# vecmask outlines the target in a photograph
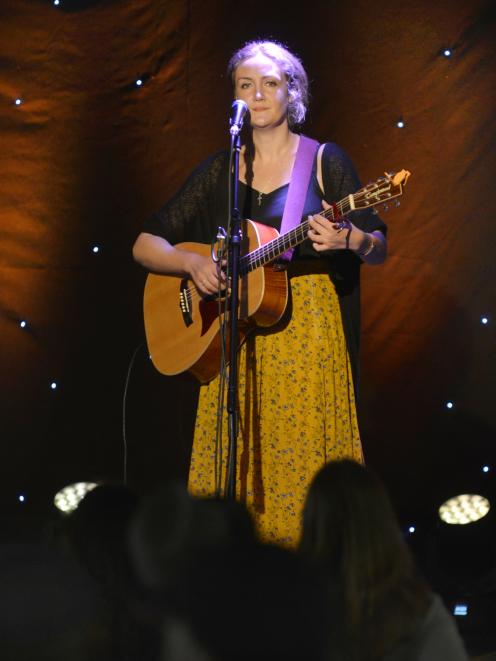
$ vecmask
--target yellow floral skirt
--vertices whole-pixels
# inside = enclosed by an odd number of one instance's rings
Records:
[[[240,350],[239,384],[239,409],[240,427],[237,446],[237,498],[246,503],[254,518],[258,534],[263,541],[294,547],[299,542],[302,510],[310,482],[318,470],[330,460],[341,458],[363,461],[356,411],[351,368],[344,335],[338,298],[329,276],[321,272],[293,277],[290,282],[291,297],[284,323],[278,325],[279,330],[250,336]],[[219,383],[218,377],[201,388],[195,430],[189,478],[189,491],[196,496],[211,496],[224,490],[228,450],[227,415],[224,408],[220,441],[216,441]]]

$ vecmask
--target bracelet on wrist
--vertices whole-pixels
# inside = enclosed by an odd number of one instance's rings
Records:
[[[357,252],[358,256],[363,257],[370,255],[372,251],[373,251],[375,247],[375,243],[372,235],[370,234],[365,234],[368,238],[368,243],[364,248],[357,250]]]

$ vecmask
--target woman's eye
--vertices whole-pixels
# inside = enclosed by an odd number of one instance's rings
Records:
[[[271,81],[266,81],[266,83],[268,86],[272,86],[273,87],[277,85],[277,82],[273,80],[269,80]]]

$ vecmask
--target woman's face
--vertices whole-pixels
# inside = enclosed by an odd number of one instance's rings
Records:
[[[235,97],[246,102],[250,111],[252,127],[260,129],[272,127],[287,122],[288,90],[286,77],[275,62],[263,54],[259,54],[244,61],[236,68],[234,76],[235,86]]]

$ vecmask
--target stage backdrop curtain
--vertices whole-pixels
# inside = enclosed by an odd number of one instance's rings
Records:
[[[153,371],[143,341],[141,303],[144,274],[129,254],[144,219],[171,195],[198,161],[228,144],[227,119],[232,93],[224,68],[232,50],[248,39],[265,36],[281,40],[302,56],[312,82],[312,104],[305,132],[319,139],[336,141],[349,153],[365,183],[386,171],[407,168],[413,172],[402,205],[382,214],[390,228],[390,258],[385,266],[363,268],[362,427],[366,458],[387,481],[399,503],[407,507],[416,492],[419,505],[429,505],[460,467],[475,466],[494,454],[495,406],[495,195],[495,27],[493,3],[482,0],[400,3],[391,1],[309,2],[303,7],[280,2],[202,2],[192,0],[98,2],[11,0],[0,8],[0,300],[2,435],[1,454],[3,499],[11,504],[22,490],[42,504],[59,486],[78,479],[121,479],[123,465],[122,402],[130,360],[136,350],[126,397],[127,457],[130,483],[141,490],[187,471],[197,386],[186,376],[168,380]],[[454,51],[449,59],[441,54],[446,46]],[[450,399],[456,404],[450,412],[443,405]],[[418,493],[418,476],[423,475],[423,491]]]

